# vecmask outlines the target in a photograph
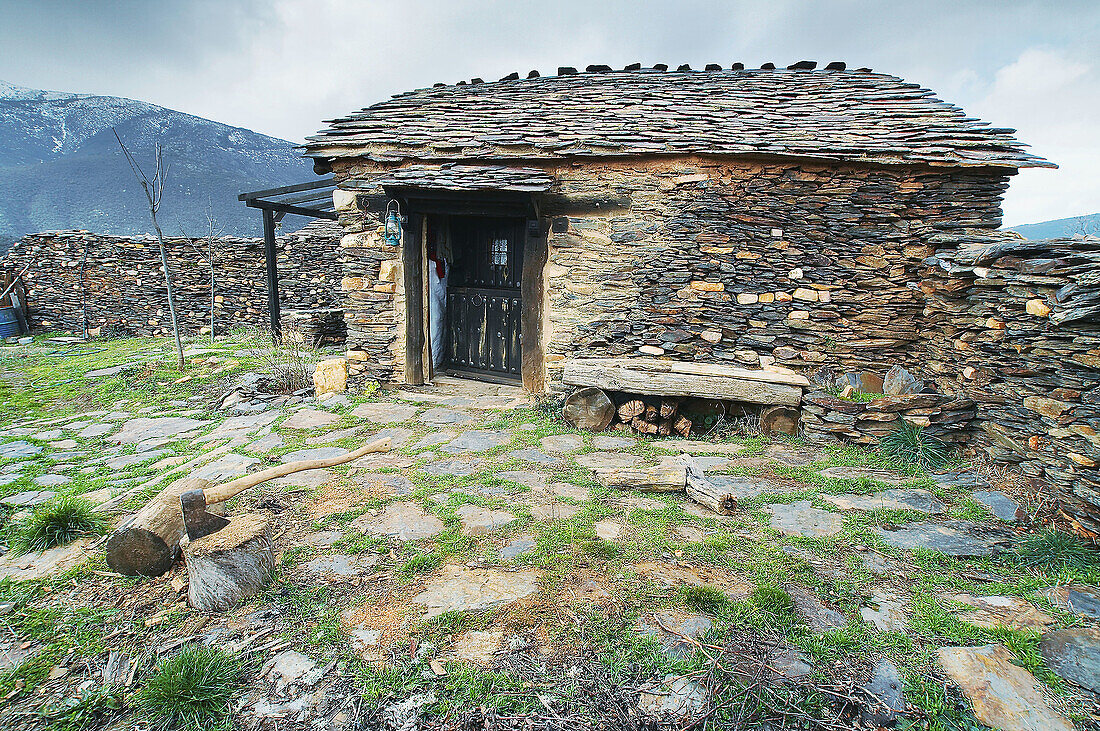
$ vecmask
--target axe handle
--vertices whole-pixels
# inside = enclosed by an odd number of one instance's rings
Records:
[[[354,451],[342,456],[321,459],[296,461],[273,467],[226,482],[203,489],[204,499],[208,505],[228,500],[248,488],[279,477],[305,470],[331,467],[351,461],[368,454],[389,451],[391,447],[391,438],[385,438],[367,444]]]

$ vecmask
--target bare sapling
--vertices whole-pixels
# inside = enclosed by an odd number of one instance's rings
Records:
[[[186,369],[175,304],[175,295],[166,250],[164,236],[157,217],[162,198],[164,180],[168,171],[162,164],[162,151],[158,142],[155,146],[155,169],[151,180],[140,167],[133,156],[123,143],[117,132],[112,130],[138,182],[144,191],[149,207],[152,223],[157,237],[163,271],[165,279],[169,309],[177,355],[177,364],[179,371]]]

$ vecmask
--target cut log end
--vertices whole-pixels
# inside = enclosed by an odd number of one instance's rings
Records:
[[[583,388],[575,391],[567,398],[562,413],[564,420],[572,426],[576,428],[594,431],[603,431],[609,426],[616,414],[615,407],[605,392],[597,388]]]
[[[797,435],[800,415],[798,409],[786,406],[771,406],[760,410],[760,424],[763,431],[768,434],[781,433],[791,435]]]
[[[114,572],[128,576],[158,576],[170,570],[178,555],[178,544],[174,542],[170,547],[163,537],[152,531],[141,527],[126,527],[115,531],[108,539],[105,548],[108,567]]]
[[[188,602],[194,608],[205,611],[223,612],[241,604],[257,594],[270,578],[275,565],[274,550],[269,536],[270,520],[261,514],[248,514],[234,517],[226,528],[185,545],[184,554],[188,571]]]

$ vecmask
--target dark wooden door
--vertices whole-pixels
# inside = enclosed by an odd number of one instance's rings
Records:
[[[520,289],[525,223],[524,219],[476,217],[452,217],[450,230],[453,261],[448,283],[447,314],[449,365],[451,369],[490,376],[520,379],[521,375],[520,318],[522,309]]]

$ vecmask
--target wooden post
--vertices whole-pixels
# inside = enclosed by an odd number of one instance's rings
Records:
[[[545,347],[543,341],[543,321],[546,295],[545,288],[545,267],[548,257],[547,227],[544,222],[537,219],[528,219],[524,228],[525,234],[521,275],[521,313],[520,317],[521,373],[523,386],[532,393],[541,393],[546,390],[545,363]]]
[[[273,212],[266,208],[262,209],[264,236],[264,245],[267,279],[268,302],[272,337],[278,343],[281,336],[281,321],[279,295],[277,257],[275,234],[275,224]]]
[[[426,346],[424,335],[424,309],[425,305],[424,288],[423,234],[424,224],[421,216],[408,213],[407,218],[407,225],[402,237],[402,255],[405,297],[406,301],[405,314],[405,382],[411,385],[420,385],[424,383],[424,353]]]

